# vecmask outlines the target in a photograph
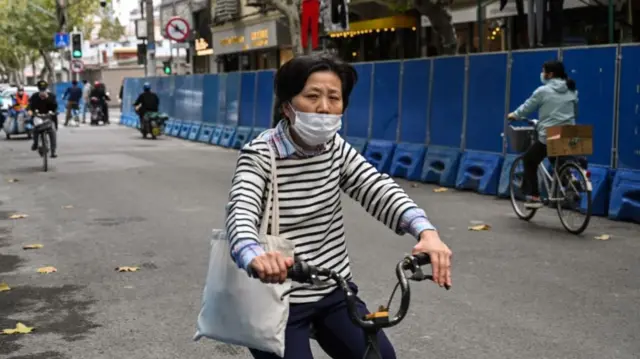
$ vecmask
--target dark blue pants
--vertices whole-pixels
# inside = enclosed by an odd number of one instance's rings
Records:
[[[288,322],[285,334],[285,355],[283,359],[312,359],[313,357],[310,346],[310,327],[312,323],[317,341],[325,352],[333,359],[358,359],[363,358],[365,350],[365,333],[351,321],[348,315],[344,293],[340,290],[335,290],[318,302],[306,304],[291,304]],[[378,340],[383,359],[395,359],[396,355],[392,345],[384,333],[381,330],[378,334]],[[275,354],[249,349],[255,359],[279,359]],[[358,298],[358,309],[361,316],[369,313],[364,303]],[[357,295],[357,287],[350,283],[353,290]]]

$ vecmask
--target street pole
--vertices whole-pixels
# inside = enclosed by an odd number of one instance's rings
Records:
[[[156,74],[155,42],[155,30],[154,17],[153,0],[146,0],[147,38],[147,76],[155,76]]]
[[[613,0],[609,0],[608,3],[608,35],[609,43],[613,43],[614,41],[614,4]]]

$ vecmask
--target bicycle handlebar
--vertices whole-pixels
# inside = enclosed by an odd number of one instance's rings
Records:
[[[403,320],[408,311],[410,303],[410,289],[408,280],[421,281],[426,279],[433,280],[432,275],[425,275],[422,271],[421,266],[430,264],[429,254],[421,253],[419,254],[405,256],[396,266],[396,275],[401,292],[401,304],[396,314],[391,319],[388,314],[389,308],[380,307],[379,312],[361,317],[357,310],[356,296],[349,286],[346,280],[335,271],[311,265],[303,261],[297,261],[288,271],[288,278],[300,283],[307,283],[313,286],[302,286],[291,288],[282,294],[281,299],[297,290],[321,290],[331,288],[335,284],[328,284],[317,277],[323,277],[334,280],[345,294],[348,313],[353,323],[365,330],[379,329],[393,327]],[[411,271],[411,276],[407,277],[404,271]],[[396,289],[393,290],[392,297]]]

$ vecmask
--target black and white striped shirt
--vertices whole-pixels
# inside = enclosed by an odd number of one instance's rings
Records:
[[[424,213],[388,175],[380,173],[360,154],[338,135],[320,152],[311,156],[304,156],[289,139],[286,121],[282,121],[276,128],[267,131],[241,149],[233,181],[227,211],[226,227],[230,243],[232,256],[239,266],[246,269],[253,258],[264,252],[258,243],[258,230],[271,176],[269,145],[275,151],[280,219],[280,236],[294,242],[296,257],[313,265],[332,269],[347,279],[351,278],[348,254],[346,246],[342,207],[340,197],[340,189],[358,202],[373,216],[400,235],[408,231],[417,237],[423,229],[434,229]],[[317,302],[334,288],[322,291],[299,291],[292,294],[291,303]]]

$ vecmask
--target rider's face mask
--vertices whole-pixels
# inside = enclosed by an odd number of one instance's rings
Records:
[[[342,125],[342,115],[314,113],[301,112],[294,109],[292,105],[290,106],[295,115],[295,119],[292,126],[294,130],[300,137],[305,144],[312,146],[316,146],[324,144],[330,141],[340,129]]]

